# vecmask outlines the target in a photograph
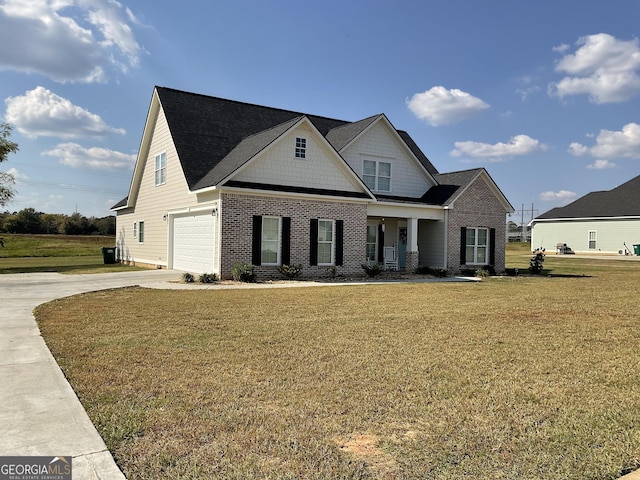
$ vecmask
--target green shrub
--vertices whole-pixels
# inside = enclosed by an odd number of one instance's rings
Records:
[[[232,268],[232,275],[234,280],[243,282],[248,283],[252,283],[256,281],[255,269],[254,265],[248,263],[242,262],[236,262]]]
[[[375,263],[377,264],[370,264],[372,265],[364,264],[361,265],[367,275],[371,278],[375,277],[383,271],[383,266],[379,263]]]
[[[288,279],[294,279],[298,277],[302,274],[302,265],[301,264],[297,265],[281,265],[277,268],[279,273],[280,273]]]
[[[540,274],[542,271],[545,258],[545,249],[537,249],[533,252],[533,256],[530,261],[529,272],[533,274]]]
[[[481,278],[485,278],[489,276],[489,271],[483,268],[478,268],[475,272],[475,277]]]
[[[213,273],[204,273],[199,276],[199,282],[202,283],[214,283],[218,281],[218,277],[217,274]]]
[[[185,272],[182,276],[182,280],[187,283],[193,283],[195,279],[193,275],[191,273]]]
[[[444,268],[424,266],[420,266],[416,268],[415,273],[419,275],[432,275],[438,278],[443,278],[449,275],[448,270]]]

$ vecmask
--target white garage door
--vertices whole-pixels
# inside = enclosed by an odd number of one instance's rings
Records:
[[[204,214],[173,217],[173,269],[194,273],[214,273],[214,222],[215,218],[210,213]]]

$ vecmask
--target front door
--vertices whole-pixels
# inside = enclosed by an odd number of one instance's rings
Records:
[[[398,269],[404,269],[406,265],[406,257],[407,235],[407,227],[399,227],[398,255]]]

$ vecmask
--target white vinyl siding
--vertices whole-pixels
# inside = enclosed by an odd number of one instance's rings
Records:
[[[390,188],[394,195],[419,198],[435,183],[415,160],[411,159],[405,147],[400,143],[401,139],[397,138],[397,134],[387,127],[385,122],[380,121],[374,125],[353,142],[340,152],[350,166],[365,183],[363,168],[363,160],[371,160],[391,163],[392,170],[391,174],[393,178]]]
[[[324,144],[324,140],[302,127],[298,127],[285,135],[258,155],[244,168],[233,176],[234,180],[267,184],[354,192],[363,190],[361,186],[354,184],[355,179],[351,180],[352,172],[343,164],[343,160],[328,146]],[[292,154],[292,147],[301,136],[305,134],[305,154],[304,161]]]
[[[577,253],[582,252],[586,253],[594,251],[589,244],[589,232],[596,232],[596,246],[595,251],[605,253],[617,254],[624,253],[625,244],[628,249],[633,252],[633,244],[640,244],[640,219],[634,218],[622,218],[618,219],[604,219],[544,221],[535,223],[532,230],[532,248],[545,248],[547,252],[555,252],[557,243],[565,244]]]
[[[142,158],[138,160],[146,164],[141,167],[136,166],[142,178],[135,179],[129,201],[132,207],[125,212],[119,211],[117,217],[117,243],[120,259],[153,265],[170,266],[169,256],[171,251],[169,226],[171,214],[177,210],[185,210],[195,207],[200,203],[210,202],[213,207],[218,198],[218,193],[199,195],[190,194],[164,114],[161,107],[154,125],[149,128],[154,133],[148,144],[143,143],[141,152]],[[169,181],[160,188],[155,185],[155,159],[158,152],[164,152],[166,159],[166,177]],[[130,226],[138,219],[143,219],[145,223],[144,244],[138,243],[138,235],[131,235]],[[155,122],[151,116],[149,122]]]

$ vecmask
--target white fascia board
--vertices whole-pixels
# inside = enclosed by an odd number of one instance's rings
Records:
[[[367,210],[368,216],[374,216],[394,218],[413,218],[429,220],[444,220],[445,216],[445,209],[441,206],[433,206],[387,202],[377,202],[370,205]]]
[[[141,182],[148,151],[151,143],[151,138],[155,129],[155,122],[151,125],[151,120],[155,118],[157,120],[159,111],[161,107],[157,91],[154,87],[154,89],[146,119],[142,137],[131,181],[127,203],[123,208],[133,207],[137,198],[137,194],[139,190],[139,186]]]
[[[616,217],[584,217],[562,218],[539,219],[537,218],[533,219],[527,226],[531,226],[537,223],[545,223],[568,222],[579,222],[602,221],[611,221],[634,220],[640,220],[640,216],[620,216]]]

